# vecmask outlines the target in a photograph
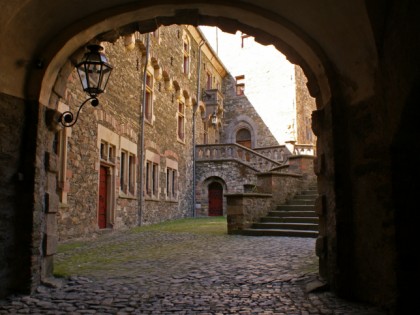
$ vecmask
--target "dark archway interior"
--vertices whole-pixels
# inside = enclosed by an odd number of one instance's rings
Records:
[[[392,149],[392,158],[393,190],[395,207],[399,209],[396,215],[396,219],[397,227],[396,231],[397,253],[397,266],[399,294],[399,304],[403,306],[404,312],[410,312],[410,301],[415,298],[415,292],[411,289],[420,279],[418,268],[420,264],[420,257],[413,248],[412,243],[407,241],[418,232],[418,200],[417,196],[419,190],[417,183],[420,173],[420,169],[417,154],[412,153],[420,151],[420,141],[413,142],[409,139],[420,139],[420,131],[417,125],[420,119],[420,109],[418,105],[417,92],[420,87],[419,82],[409,94],[405,107],[402,113],[401,125],[395,137]]]

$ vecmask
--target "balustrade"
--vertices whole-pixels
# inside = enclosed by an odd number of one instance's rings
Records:
[[[262,172],[268,171],[275,167],[282,165],[283,163],[273,160],[255,151],[239,145],[237,144],[212,144],[208,145],[196,145],[196,156],[197,160],[213,160],[232,159],[237,160],[254,168]]]
[[[316,147],[313,145],[302,144],[298,144],[294,146],[294,150],[293,155],[308,155],[315,156],[316,154]]]
[[[280,146],[267,147],[259,148],[255,148],[254,150],[262,155],[267,157],[270,159],[280,163],[283,164],[287,162],[288,158],[292,154],[285,145]]]

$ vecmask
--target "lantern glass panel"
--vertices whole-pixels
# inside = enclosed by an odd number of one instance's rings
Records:
[[[105,90],[109,77],[111,73],[112,68],[106,64],[103,64],[102,67],[102,78],[100,84],[100,88],[102,92]]]
[[[88,47],[90,50],[90,52],[86,53],[83,61],[76,66],[81,83],[84,91],[90,95],[91,97],[95,97],[99,94],[103,93],[109,78],[112,68],[107,62],[107,59],[104,54],[99,51],[103,48],[97,45],[93,45]]]
[[[88,87],[87,78],[86,73],[85,64],[80,64],[77,66],[77,70],[82,86],[85,92]]]

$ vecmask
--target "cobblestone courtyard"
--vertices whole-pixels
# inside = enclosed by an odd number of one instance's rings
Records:
[[[338,299],[328,292],[305,293],[305,285],[316,276],[317,260],[314,252],[315,240],[306,238],[230,236],[212,226],[220,225],[220,221],[208,221],[205,225],[199,225],[197,231],[182,232],[178,230],[140,229],[132,231],[108,233],[89,241],[67,243],[61,246],[61,253],[57,255],[57,273],[68,275],[60,288],[41,286],[33,296],[15,296],[0,302],[0,314],[18,314],[22,313],[39,314],[367,314],[384,314],[371,307]]]

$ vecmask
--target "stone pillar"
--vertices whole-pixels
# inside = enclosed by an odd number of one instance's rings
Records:
[[[289,157],[289,170],[293,173],[301,174],[302,176],[303,184],[305,188],[312,184],[316,183],[317,178],[314,172],[314,162],[315,156],[307,155],[297,155]]]
[[[241,234],[241,231],[251,226],[255,222],[259,221],[259,219],[267,214],[272,208],[272,194],[252,193],[239,193],[237,194],[225,194],[227,201],[227,212],[228,234]]]
[[[273,204],[276,205],[282,204],[293,198],[297,192],[299,192],[302,188],[302,175],[298,174],[290,173],[286,173],[269,172],[265,173],[257,174],[257,182],[258,192],[264,193],[271,194],[273,199]]]
[[[59,199],[56,190],[56,183],[58,168],[58,158],[55,153],[47,152],[45,154],[45,163],[47,179],[45,198],[45,228],[43,238],[43,245],[42,243],[43,255],[42,270],[41,279],[44,280],[47,278],[52,277],[53,273],[53,255],[56,253],[58,240],[57,229],[57,222],[56,217],[59,204]]]

